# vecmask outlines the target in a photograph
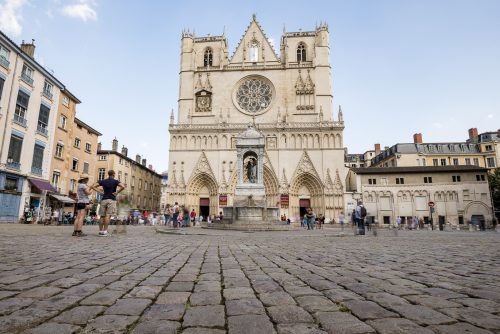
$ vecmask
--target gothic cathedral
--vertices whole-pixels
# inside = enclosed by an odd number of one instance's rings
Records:
[[[179,202],[205,216],[217,214],[223,206],[232,205],[234,191],[237,183],[236,152],[236,142],[238,135],[246,130],[248,124],[252,123],[265,137],[264,165],[263,172],[267,207],[280,207],[280,212],[295,221],[310,205],[316,214],[324,214],[327,220],[337,217],[344,207],[344,183],[346,172],[344,165],[343,131],[344,125],[341,109],[334,120],[329,38],[328,26],[320,24],[314,31],[284,32],[280,42],[279,56],[254,16],[233,54],[229,55],[228,42],[225,36],[213,36],[197,37],[187,31],[182,34],[180,85],[177,122],[172,112],[170,119],[169,179],[168,188],[169,203]]]

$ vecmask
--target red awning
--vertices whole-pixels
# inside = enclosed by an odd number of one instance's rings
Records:
[[[45,190],[48,192],[57,192],[55,188],[48,182],[43,180],[29,179],[28,179],[31,184],[41,191]]]

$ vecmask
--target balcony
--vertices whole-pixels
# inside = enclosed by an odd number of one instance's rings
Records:
[[[42,176],[43,172],[42,168],[37,167],[33,166],[32,165],[31,172],[31,173],[39,176]]]
[[[19,115],[15,114],[14,115],[14,120],[13,118],[14,123],[18,124],[24,127],[27,127],[27,120],[23,117]]]
[[[6,166],[11,169],[20,170],[21,164],[19,162],[11,161],[7,161]]]
[[[27,73],[22,73],[21,75],[21,79],[25,82],[31,86],[33,86],[33,79],[26,74]]]
[[[0,57],[0,66],[5,67],[3,68],[9,69],[10,63],[6,58],[2,57]]]
[[[46,137],[48,136],[48,131],[46,127],[42,126],[39,124],[37,127],[37,133],[42,135]]]
[[[42,95],[48,99],[52,101],[53,97],[53,93],[47,90],[43,90]]]

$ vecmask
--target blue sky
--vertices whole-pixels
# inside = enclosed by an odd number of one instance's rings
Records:
[[[141,154],[159,171],[166,170],[168,159],[168,124],[171,109],[177,110],[180,39],[182,29],[195,29],[196,35],[221,34],[225,26],[231,55],[254,13],[269,38],[278,45],[284,24],[288,31],[313,30],[317,22],[326,21],[329,25],[335,111],[341,104],[345,120],[344,143],[351,153],[361,153],[372,148],[374,143],[390,146],[398,142],[411,142],[413,133],[422,132],[424,141],[433,142],[466,140],[468,127],[476,127],[482,132],[500,129],[500,0],[445,1],[409,0],[390,1],[354,0],[332,1],[194,1],[66,0],[0,0],[0,29],[16,41],[36,39],[36,59],[53,72],[83,102],[78,108],[78,116],[104,134],[101,138],[104,148],[110,148],[113,136],[129,148],[129,155]]]

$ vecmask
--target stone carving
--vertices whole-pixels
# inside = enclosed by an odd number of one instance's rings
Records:
[[[295,87],[297,98],[297,103],[296,110],[304,110],[308,111],[310,110],[314,110],[314,88],[315,86],[310,76],[309,70],[307,70],[307,75],[306,80],[303,80],[301,73],[301,70],[299,70],[298,76]]]
[[[272,99],[272,89],[270,85],[266,82],[258,78],[248,78],[241,83],[237,91],[236,96],[236,100],[240,108],[247,112],[252,113],[259,113],[263,111],[268,108],[271,103]]]

